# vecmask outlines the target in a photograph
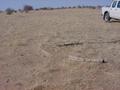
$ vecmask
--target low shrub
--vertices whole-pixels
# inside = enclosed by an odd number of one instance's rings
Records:
[[[32,9],[33,11],[33,7],[30,5],[25,5],[24,7],[24,11],[27,12],[31,11]]]
[[[0,13],[3,13],[2,9],[1,11],[0,9]]]
[[[5,10],[7,15],[10,15],[14,12],[16,12],[16,10],[9,8],[8,8]]]
[[[78,8],[83,8],[80,6],[80,5],[76,7]]]
[[[54,10],[54,8],[48,7],[44,7],[39,9],[43,10]]]

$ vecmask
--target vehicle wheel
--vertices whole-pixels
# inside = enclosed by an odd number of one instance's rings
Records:
[[[105,13],[104,18],[105,22],[110,22],[110,18],[111,19],[109,15],[109,13]]]

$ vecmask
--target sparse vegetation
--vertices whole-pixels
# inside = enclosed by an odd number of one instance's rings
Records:
[[[61,9],[66,9],[79,8],[87,8],[94,9],[99,8],[100,10],[101,6],[100,5],[96,6],[83,6],[80,5],[76,6],[69,6],[67,7],[65,6],[53,8],[54,7],[48,7],[36,8],[35,11],[44,10],[48,10]],[[25,5],[23,11],[27,12],[34,9],[33,8],[33,7],[29,5]]]
[[[0,14],[1,13],[4,11],[0,10]]]
[[[36,7],[35,11],[44,10],[48,10],[61,9],[66,9],[79,8],[84,8],[97,9],[95,8],[100,9],[102,7],[100,5],[96,6],[83,6],[77,5],[79,6],[72,6],[66,7],[64,6],[56,8],[49,7],[37,8]],[[26,13],[32,10],[34,10],[33,6],[29,5],[26,5],[22,8],[24,9],[18,9],[18,12],[22,12],[20,13],[25,12],[26,12]],[[6,11],[6,14],[10,15],[14,12],[15,14],[17,11],[11,8],[8,8],[4,11]],[[4,12],[0,10],[0,13]]]
[[[120,75],[120,68],[119,64],[120,54],[120,29],[119,31],[120,25],[116,20],[109,24],[103,22],[100,14],[100,10],[96,9],[82,8],[82,6],[79,10],[78,6],[76,9],[65,9],[59,10],[60,8],[54,8],[58,10],[51,11],[44,10],[33,12],[29,14],[24,13],[20,14],[6,16],[4,13],[0,15],[0,74],[0,90],[42,90],[99,90],[103,89],[108,90],[119,90],[120,86],[119,87],[120,81],[119,79]]]
[[[71,6],[67,7],[70,8],[71,8]]]
[[[24,11],[22,9],[18,9],[18,11],[22,13]]]
[[[79,5],[77,8],[81,8],[83,7]]]
[[[53,10],[55,8],[47,7],[44,7],[39,9],[43,10]]]
[[[7,15],[11,15],[14,11],[16,14],[17,11],[13,9],[9,8],[8,8],[5,10]]]
[[[76,6],[71,7],[74,8],[76,8]]]
[[[38,8],[36,9],[35,10],[35,11],[39,11],[41,9]]]
[[[85,8],[96,9],[96,6],[83,6],[80,8]]]
[[[25,5],[24,7],[24,11],[27,12],[31,11],[32,9],[33,11],[33,7],[30,5]]]

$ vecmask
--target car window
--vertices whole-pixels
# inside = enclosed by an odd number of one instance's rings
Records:
[[[112,8],[116,8],[115,7],[117,3],[117,1],[114,1],[112,5]]]
[[[120,2],[119,0],[117,7],[118,8],[120,8]]]

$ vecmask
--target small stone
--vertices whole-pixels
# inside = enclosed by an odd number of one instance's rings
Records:
[[[7,79],[6,83],[9,83],[10,79]]]
[[[19,55],[22,56],[24,56],[24,54]]]
[[[103,58],[102,63],[107,63]]]

